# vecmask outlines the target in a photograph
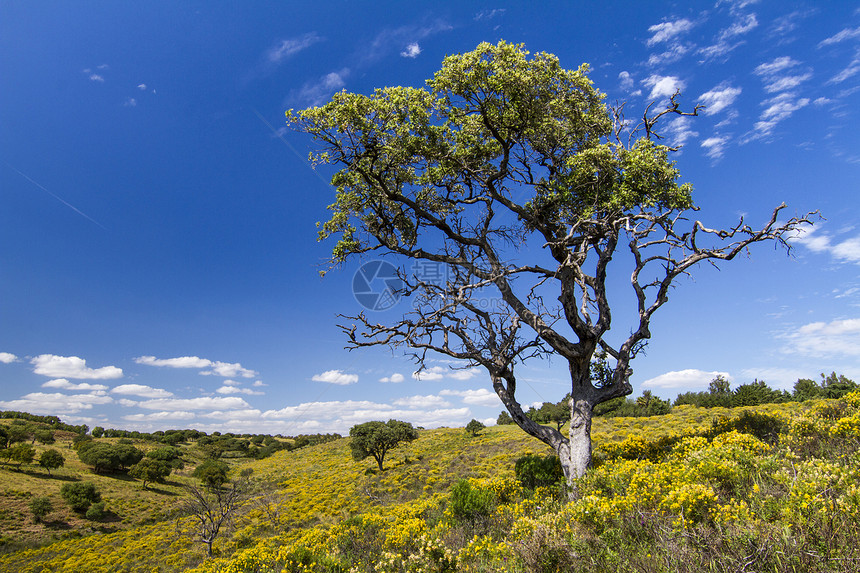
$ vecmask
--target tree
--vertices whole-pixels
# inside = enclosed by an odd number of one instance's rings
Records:
[[[55,442],[54,432],[50,430],[46,429],[40,429],[33,432],[33,439],[34,443],[37,439],[41,443],[47,445],[54,444]]]
[[[31,444],[19,443],[9,449],[9,456],[12,462],[17,462],[16,469],[20,469],[22,464],[31,464],[35,456],[35,449]]]
[[[503,410],[497,418],[497,425],[510,425],[514,424],[514,422],[507,410]]]
[[[387,423],[379,421],[372,421],[354,426],[350,429],[350,446],[354,460],[359,461],[371,456],[376,460],[380,471],[383,471],[383,462],[387,452],[405,442],[410,442],[418,438],[418,431],[409,423],[390,419]]]
[[[229,468],[227,464],[219,460],[208,459],[194,469],[192,476],[201,480],[202,484],[210,489],[215,489],[219,488],[228,481],[227,475]]]
[[[222,530],[233,525],[236,513],[247,500],[249,496],[250,489],[248,480],[241,479],[233,483],[228,487],[198,487],[191,485],[184,486],[188,496],[181,507],[181,511],[192,518],[195,524],[195,538],[206,545],[208,556],[212,557],[212,545]]]
[[[335,202],[330,206],[331,218],[320,225],[319,238],[337,237],[332,253],[332,267],[365,253],[390,254],[405,265],[437,265],[444,270],[445,281],[401,269],[402,295],[410,295],[411,309],[393,322],[376,322],[363,312],[340,324],[352,349],[378,345],[411,347],[420,369],[433,352],[486,369],[494,389],[516,424],[557,451],[569,485],[586,471],[591,459],[591,419],[595,405],[632,392],[630,364],[651,337],[650,325],[674,284],[697,264],[731,260],[755,243],[772,240],[788,249],[789,234],[810,221],[810,215],[778,223],[784,205],[777,207],[763,226],[755,230],[742,220],[730,229],[712,229],[687,217],[694,208],[690,183],[681,184],[668,147],[659,143],[660,120],[668,115],[697,115],[698,109],[684,113],[673,96],[668,107],[656,113],[649,105],[638,124],[624,120],[623,106],[609,110],[587,76],[588,66],[566,71],[550,53],[530,56],[521,45],[481,43],[473,52],[448,57],[425,88],[389,87],[368,96],[341,91],[324,106],[286,113],[289,125],[314,137],[322,147],[311,156],[315,165],[334,164]],[[517,365],[552,354],[567,364],[571,382],[569,436],[527,418],[517,397]],[[628,277],[636,309],[627,328],[613,324],[609,293],[621,276]],[[605,355],[606,368],[593,377],[592,360]],[[484,305],[490,291],[498,304]]]
[[[170,474],[171,468],[166,462],[159,460],[147,457],[142,459],[129,468],[128,475],[142,481],[142,488],[147,489],[147,482],[160,482]]]
[[[104,434],[104,428],[100,426],[95,426],[97,427],[92,428],[91,433],[92,437],[95,438],[101,438]]]
[[[51,470],[59,468],[63,466],[65,462],[64,456],[58,451],[54,449],[49,449],[42,453],[39,459],[39,465],[46,469],[51,476]]]
[[[481,422],[473,418],[465,427],[466,432],[473,436],[477,436],[481,431],[485,429],[485,425]]]

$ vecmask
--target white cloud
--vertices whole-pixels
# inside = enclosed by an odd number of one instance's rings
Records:
[[[752,12],[751,14],[747,14],[735,21],[731,26],[720,33],[719,39],[724,40],[750,32],[758,26],[757,16]]]
[[[210,366],[212,370],[199,373],[205,375],[215,375],[227,378],[231,377],[240,376],[246,378],[252,378],[258,375],[259,373],[253,370],[244,368],[240,363],[228,363],[217,361],[213,361]]]
[[[818,357],[830,357],[835,355],[860,356],[860,318],[836,320],[829,322],[815,322],[804,325],[791,332],[784,333],[779,337],[787,341],[787,345],[783,348],[783,352],[790,354],[799,354]]]
[[[420,395],[419,395],[395,399],[392,403],[393,405],[402,407],[419,409],[430,408],[436,408],[450,406],[450,403],[440,396],[430,395],[424,396]]]
[[[188,399],[168,398],[147,400],[139,402],[136,405],[142,408],[150,410],[175,411],[212,410],[228,410],[247,409],[251,407],[244,399],[237,397],[200,397]]]
[[[754,129],[755,135],[751,138],[759,138],[771,135],[777,124],[789,118],[794,112],[807,106],[810,102],[809,98],[798,98],[790,93],[783,93],[765,101],[760,104],[767,107],[762,113],[759,121],[754,124]]]
[[[79,412],[83,410],[91,410],[94,405],[102,405],[114,402],[111,397],[100,394],[88,394],[68,395],[57,393],[44,393],[39,392],[28,394],[16,400],[6,401],[0,401],[0,408],[10,410],[24,411],[35,414],[43,414],[60,415]]]
[[[347,67],[338,71],[327,74],[316,81],[305,83],[296,95],[296,99],[314,106],[320,105],[330,98],[332,94],[345,86],[345,78],[349,76],[350,71]]]
[[[417,44],[421,40],[437,33],[451,30],[452,26],[441,20],[438,20],[425,26],[405,26],[394,29],[386,29],[379,33],[370,44],[363,50],[362,57],[365,62],[377,60],[394,51],[400,52],[402,46],[413,43]]]
[[[145,398],[164,398],[173,396],[173,393],[163,389],[155,388],[146,385],[134,384],[125,384],[114,387],[111,391],[111,393],[116,394],[137,396]]]
[[[653,35],[646,41],[646,45],[651,46],[655,44],[669,41],[675,38],[679,35],[692,29],[694,25],[690,20],[683,18],[677,20],[664,22],[649,27],[648,30]]]
[[[647,64],[650,66],[655,66],[673,63],[679,60],[690,51],[690,47],[682,44],[673,44],[669,49],[663,52],[650,55]]]
[[[381,378],[380,377],[379,382],[388,383],[399,383],[404,381],[405,379],[403,375],[399,373],[395,373],[390,376]]]
[[[671,143],[673,147],[680,147],[686,144],[688,140],[698,136],[698,132],[692,130],[692,121],[691,117],[685,116],[676,116],[668,121],[664,129],[664,134]]]
[[[123,416],[124,420],[135,422],[157,422],[167,420],[190,420],[196,418],[196,413],[189,411],[160,411],[162,412],[132,414]]]
[[[137,104],[137,100],[134,98],[127,98],[123,105],[126,107],[135,107]]]
[[[400,52],[400,56],[408,58],[415,58],[420,54],[422,50],[417,42],[409,43],[404,50]]]
[[[474,20],[479,21],[485,19],[491,19],[497,16],[503,15],[507,10],[503,8],[499,8],[501,9],[482,10],[475,15]]]
[[[269,386],[260,380],[256,380],[252,385],[252,386],[257,387],[264,387]]]
[[[796,234],[792,241],[802,245],[814,252],[826,252],[841,262],[860,263],[860,236],[847,238],[847,239],[837,241],[832,237],[828,235],[822,234],[817,230],[811,227],[805,227]]]
[[[280,41],[266,52],[266,56],[269,62],[275,64],[279,64],[284,60],[322,40],[315,32],[311,32],[298,37]]]
[[[821,41],[818,46],[821,47],[838,43],[851,39],[860,38],[860,27],[855,28],[847,28],[842,30],[836,34]]]
[[[7,364],[18,361],[18,357],[12,353],[4,352],[0,352],[0,363],[3,363]]]
[[[706,149],[706,156],[712,159],[719,159],[724,155],[725,149],[730,139],[728,136],[714,136],[704,140],[699,144]]]
[[[109,388],[107,386],[99,384],[81,383],[73,383],[63,377],[58,379],[51,380],[42,384],[42,387],[78,391],[104,392]]]
[[[696,369],[687,369],[679,371],[671,371],[645,381],[641,385],[642,389],[670,390],[675,391],[695,391],[706,390],[710,382],[718,376],[721,376],[730,381],[734,380],[729,373],[716,371],[704,371]]]
[[[619,87],[624,90],[630,90],[634,85],[634,81],[630,73],[626,71],[621,71],[618,76],[619,80]]]
[[[470,405],[492,407],[496,407],[501,405],[501,401],[496,393],[484,388],[475,390],[442,390],[439,395],[446,396],[457,396],[461,397],[463,402]]]
[[[139,90],[144,91],[147,89],[147,85],[143,83],[142,83],[137,86],[137,87]]]
[[[433,366],[435,367],[427,368],[412,373],[412,378],[419,381],[430,381],[443,379],[448,370],[449,369],[438,366]]]
[[[737,88],[729,86],[725,84],[720,84],[699,96],[699,102],[706,107],[703,111],[706,115],[713,115],[723,110],[732,104],[742,92],[742,88]]]
[[[216,390],[216,393],[225,395],[234,394],[257,395],[264,395],[265,393],[261,391],[257,391],[250,389],[246,388],[242,388],[235,385],[229,385],[225,383],[229,381],[225,381],[224,385]]]
[[[152,366],[175,368],[183,368],[210,369],[199,373],[202,375],[214,375],[227,378],[239,376],[246,378],[256,377],[259,373],[253,370],[245,368],[239,363],[229,363],[211,360],[194,356],[187,356],[165,359],[159,359],[153,356],[142,356],[134,359],[136,363]]]
[[[462,381],[469,380],[478,375],[483,371],[479,368],[472,368],[468,369],[453,369],[448,375],[448,377],[453,379]]]
[[[206,368],[212,364],[210,360],[193,356],[188,356],[166,359],[159,359],[153,356],[142,356],[134,359],[135,363],[148,365],[175,368],[196,368],[201,369]]]
[[[104,80],[103,76],[93,73],[89,75],[89,79],[92,81],[98,82],[103,84],[105,80]]]
[[[860,51],[856,52],[854,57],[847,67],[842,70],[827,82],[830,84],[840,83],[860,73]]]
[[[358,382],[359,378],[358,374],[347,374],[340,370],[329,370],[311,377],[313,381],[329,383],[339,385],[349,385]]]
[[[75,356],[67,357],[48,354],[43,354],[32,359],[30,363],[35,366],[34,373],[54,378],[91,379],[114,379],[123,377],[123,371],[119,368],[112,366],[108,366],[96,369],[88,368],[84,359]]]
[[[647,99],[657,99],[674,95],[677,91],[682,90],[686,87],[686,83],[675,76],[662,76],[654,74],[643,80],[642,84],[652,89]]]
[[[761,78],[764,84],[765,91],[771,93],[788,91],[795,88],[812,77],[811,69],[798,73],[789,73],[790,70],[794,70],[801,63],[788,56],[782,56],[771,61],[761,64],[754,69],[753,73]]]

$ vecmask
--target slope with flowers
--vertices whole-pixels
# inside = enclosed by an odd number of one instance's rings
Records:
[[[673,414],[651,418],[597,420],[594,427],[596,467],[578,483],[579,499],[571,504],[558,486],[525,490],[514,476],[513,461],[527,453],[546,454],[548,449],[512,426],[491,427],[473,439],[461,429],[422,430],[420,439],[393,451],[383,473],[375,470],[373,461],[352,462],[347,439],[277,455],[251,464],[258,490],[236,523],[237,528],[216,541],[216,557],[211,559],[190,539],[187,522],[180,519],[108,535],[97,535],[0,557],[0,571],[174,571],[192,568],[201,573],[225,573],[279,571],[709,571],[855,571],[860,553],[853,542],[860,530],[860,392],[841,399],[730,410],[706,410],[689,406],[675,408]]]

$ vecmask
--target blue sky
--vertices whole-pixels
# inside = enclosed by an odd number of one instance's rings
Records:
[[[719,372],[738,384],[758,379],[789,390],[796,379],[834,370],[860,381],[860,198],[860,14],[854,2],[737,2],[483,3],[321,2],[265,3],[185,2],[0,2],[0,398],[0,408],[59,415],[68,422],[146,430],[182,427],[268,433],[346,432],[357,421],[398,418],[428,427],[494,419],[502,408],[481,371],[455,370],[439,359],[417,380],[414,366],[401,352],[382,349],[348,352],[335,315],[362,310],[351,291],[357,262],[319,277],[331,245],[316,242],[316,222],[324,219],[333,195],[326,170],[313,171],[305,159],[314,142],[285,128],[284,110],[322,104],[338,89],[362,92],[389,85],[423,85],[447,54],[469,51],[482,41],[523,42],[529,50],[554,53],[568,69],[589,62],[591,77],[610,103],[624,101],[630,117],[681,89],[683,106],[708,105],[698,118],[673,118],[664,135],[683,150],[675,156],[684,181],[692,182],[701,220],[712,227],[733,225],[741,215],[760,225],[783,200],[792,215],[818,209],[826,219],[794,242],[793,258],[767,244],[717,270],[704,266],[680,283],[652,324],[653,341],[633,365],[636,394],[646,387],[664,397],[702,388]],[[519,371],[521,401],[560,400],[569,386],[563,362],[530,363]],[[620,298],[612,326],[623,334],[633,319]],[[402,301],[379,316],[390,319],[409,307]]]

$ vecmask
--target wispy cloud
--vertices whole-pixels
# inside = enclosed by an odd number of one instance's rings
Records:
[[[474,390],[442,390],[439,395],[446,396],[459,396],[465,404],[476,406],[495,407],[502,405],[501,401],[496,393],[484,388]]]
[[[304,104],[316,106],[320,105],[330,98],[332,94],[345,86],[345,79],[349,76],[350,72],[349,68],[344,68],[335,72],[331,72],[312,82],[305,83],[298,91],[292,99],[297,100]]]
[[[836,34],[821,41],[818,45],[819,48],[843,42],[849,40],[860,38],[860,26],[855,28],[847,28],[842,30]]]
[[[377,60],[392,52],[400,53],[403,46],[413,44],[417,45],[419,41],[439,33],[452,30],[452,26],[443,20],[436,20],[425,25],[413,26],[405,26],[397,28],[382,30],[360,54],[361,59],[366,62]]]
[[[703,113],[706,115],[713,115],[722,111],[734,103],[737,98],[742,92],[742,88],[736,88],[723,83],[700,95],[698,101],[701,104],[705,106]]]
[[[186,356],[164,359],[160,359],[153,356],[141,356],[134,359],[136,363],[150,366],[174,368],[191,368],[203,370],[199,374],[218,376],[229,378],[240,376],[246,378],[252,378],[260,374],[255,371],[244,367],[239,363],[228,363],[219,361],[215,361],[195,356]]]
[[[48,354],[44,354],[31,359],[35,373],[53,378],[94,379],[114,379],[123,377],[122,369],[112,366],[107,366],[95,369],[87,367],[86,360],[76,356],[67,357]]]
[[[860,264],[860,236],[851,237],[846,239],[839,240],[829,235],[821,233],[819,230],[809,227],[805,227],[792,241],[803,246],[816,253],[828,253],[840,262]]]
[[[641,387],[644,389],[650,389],[680,391],[698,391],[706,389],[711,381],[719,375],[730,381],[734,380],[728,372],[712,371],[705,371],[697,369],[686,369],[678,371],[671,371],[649,379],[642,382]]]
[[[37,392],[24,395],[19,399],[7,401],[0,401],[0,409],[24,411],[35,414],[41,414],[60,415],[77,413],[84,410],[91,410],[94,406],[108,404],[114,402],[111,397],[101,394],[85,394],[69,395],[58,393],[47,393]]]
[[[799,354],[818,357],[849,356],[860,356],[860,318],[852,318],[850,319],[834,320],[830,322],[813,322],[782,334],[780,338],[787,342],[782,351],[788,354]]]
[[[720,136],[715,136],[707,138],[701,141],[700,145],[706,150],[705,152],[706,156],[712,159],[718,159],[722,158],[730,141],[730,137],[725,135]]]
[[[474,19],[475,21],[488,20],[498,17],[502,16],[507,10],[503,8],[496,9],[482,10],[475,15]]]
[[[812,77],[811,69],[807,69],[800,71],[796,70],[801,63],[788,56],[782,56],[771,61],[761,64],[754,69],[753,73],[761,78],[764,84],[765,91],[772,93],[790,90],[795,88]]]
[[[107,390],[108,386],[99,384],[83,383],[73,383],[63,377],[45,382],[41,386],[45,388],[51,388],[72,391],[76,391],[103,392]]]
[[[693,22],[685,18],[681,18],[673,21],[666,21],[649,27],[648,31],[653,35],[646,41],[646,45],[650,47],[656,44],[668,42],[674,39],[680,35],[691,30],[694,26]]]
[[[401,373],[395,373],[390,376],[384,377],[379,379],[379,382],[388,383],[399,383],[404,382],[405,378]]]
[[[847,66],[829,80],[827,84],[833,84],[840,83],[860,73],[860,50],[856,50],[853,58]]]
[[[266,51],[266,59],[273,64],[279,64],[285,60],[298,53],[323,40],[316,32],[310,32],[303,35],[296,37],[278,41]]]

